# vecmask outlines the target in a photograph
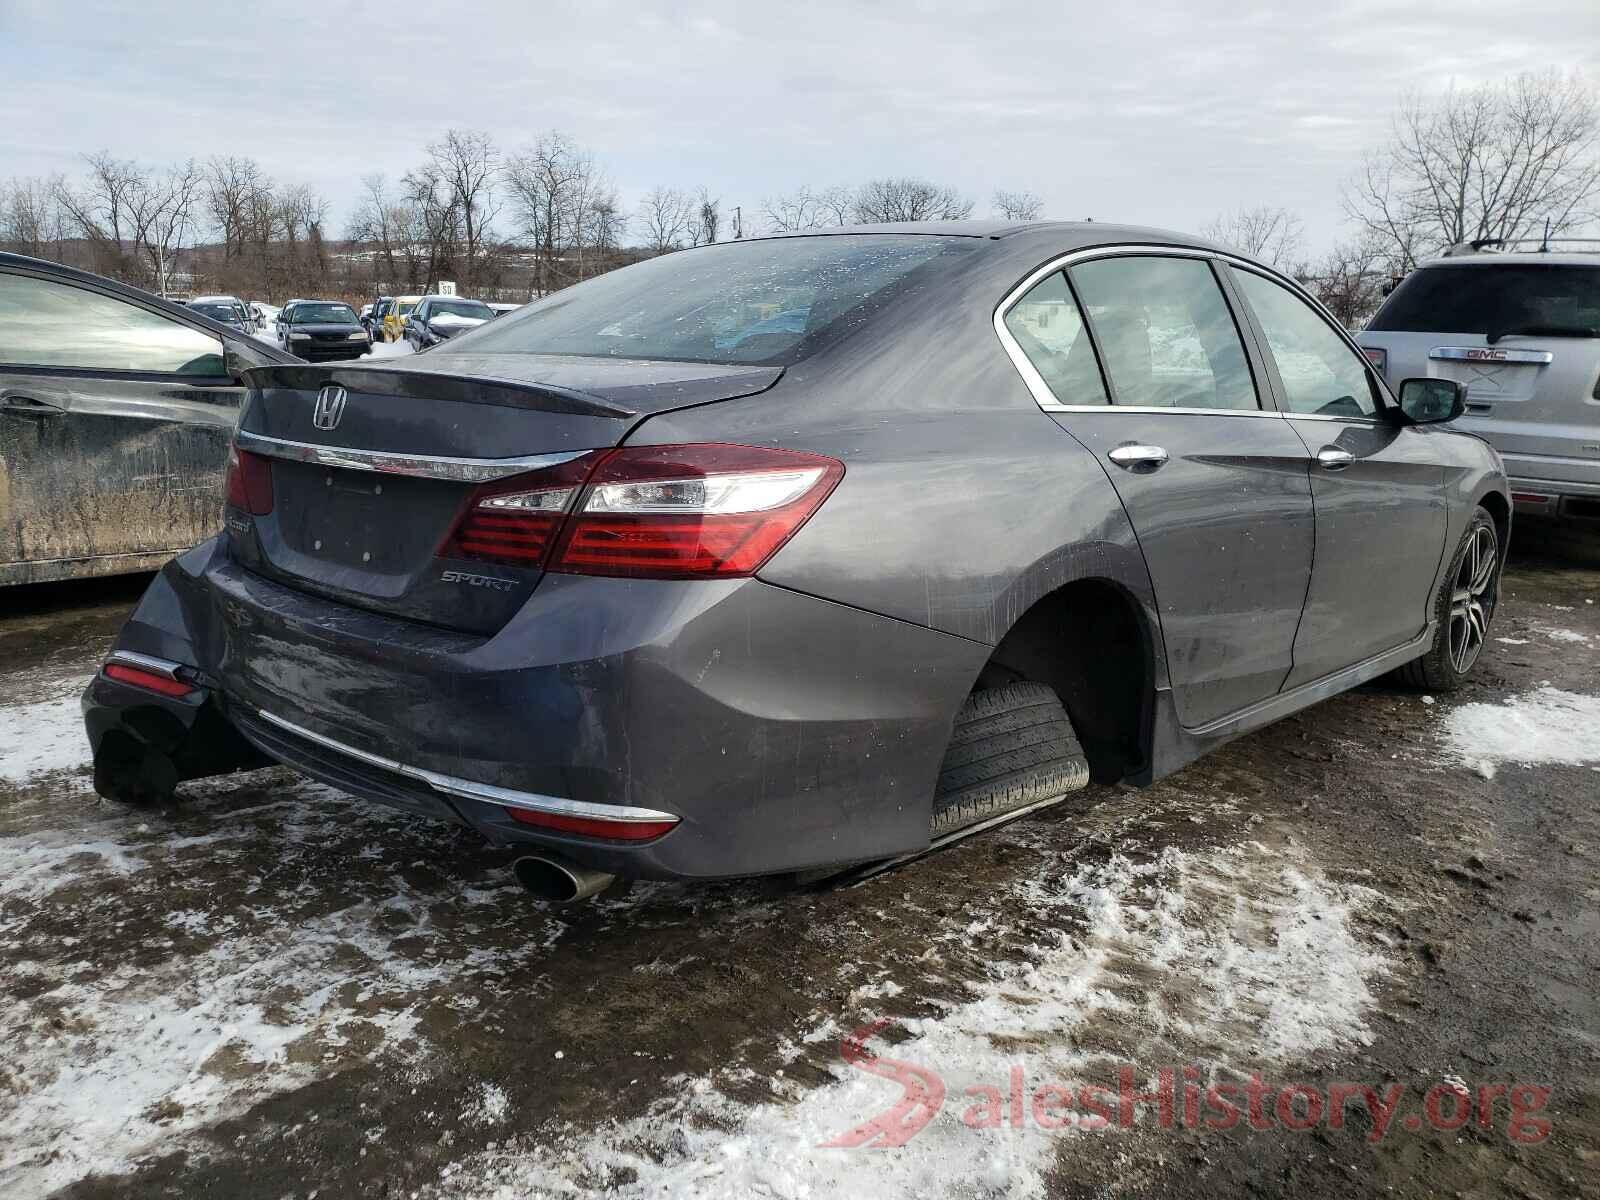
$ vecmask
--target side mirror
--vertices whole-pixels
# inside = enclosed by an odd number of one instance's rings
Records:
[[[1466,404],[1465,386],[1457,381],[1434,378],[1409,378],[1401,383],[1399,391],[1399,407],[1408,423],[1417,425],[1453,422],[1464,413]]]

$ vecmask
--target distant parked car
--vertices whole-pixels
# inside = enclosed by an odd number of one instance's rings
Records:
[[[309,361],[355,358],[368,353],[371,348],[370,337],[350,306],[341,302],[298,300],[286,305],[280,314],[278,324],[279,340],[284,349]]]
[[[1391,383],[1408,376],[1428,376],[1457,381],[1466,387],[1466,412],[1455,427],[1482,436],[1503,455],[1517,511],[1589,522],[1600,530],[1600,253],[1566,252],[1496,253],[1479,244],[1422,264],[1400,283],[1357,340]]]
[[[405,337],[415,350],[423,350],[494,319],[495,314],[489,306],[479,301],[452,297],[426,296],[414,309],[406,326]]]
[[[523,848],[517,877],[543,897],[570,901],[621,877],[696,879],[793,871],[905,855],[1062,798],[1090,780],[1146,785],[1231,739],[1393,670],[1435,692],[1461,686],[1491,632],[1510,517],[1500,459],[1482,440],[1456,432],[1461,383],[1428,377],[1386,386],[1345,331],[1288,276],[1185,235],[1110,225],[971,222],[894,225],[716,244],[656,258],[597,277],[419,355],[369,364],[259,369],[237,432],[225,532],[169,566],[139,605],[84,699],[100,794],[135,801],[164,797],[179,780],[277,760],[371,802],[470,826],[492,843]],[[1385,753],[1394,735],[1374,724],[1362,754]]]
[[[383,319],[392,301],[392,297],[380,296],[362,312],[362,321],[369,334],[370,339],[374,342],[383,341]]]
[[[249,317],[247,308],[240,302],[225,298],[207,298],[192,299],[186,307],[192,312],[196,312],[246,333],[251,332],[254,327],[254,319]]]
[[[416,306],[424,297],[417,295],[395,296],[384,314],[383,321],[384,341],[398,342],[403,339],[405,327],[411,313]]]
[[[245,390],[243,372],[253,366],[295,363],[294,358],[243,334],[236,325],[212,320],[199,306],[181,307],[111,280],[36,259],[0,253],[0,530],[0,585],[150,570],[220,527],[219,502],[231,431]]]

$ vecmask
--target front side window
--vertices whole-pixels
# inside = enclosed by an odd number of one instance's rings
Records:
[[[87,289],[33,277],[0,273],[0,363],[11,365],[165,373],[219,377],[225,375],[222,342],[215,337],[129,303]]]
[[[1284,286],[1251,271],[1235,270],[1233,276],[1264,332],[1283,385],[1287,410],[1295,414],[1370,418],[1377,413],[1377,406],[1366,362],[1311,306]]]
[[[846,234],[736,241],[668,254],[594,278],[520,309],[513,319],[485,325],[471,335],[472,351],[552,354],[740,364],[790,364],[827,340],[848,332],[891,304],[912,302],[917,293],[984,244],[979,238],[919,235],[850,235]]]
[[[1064,275],[1059,270],[1043,278],[1007,311],[1004,318],[1005,327],[1057,401],[1066,405],[1104,404],[1108,401],[1090,338]]]
[[[1209,263],[1196,258],[1119,256],[1084,263],[1070,268],[1071,279],[1088,313],[1118,405],[1142,407],[1259,410],[1259,402],[1239,332]]]

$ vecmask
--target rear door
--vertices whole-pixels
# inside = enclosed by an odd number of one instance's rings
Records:
[[[0,270],[0,583],[142,569],[210,537],[220,525],[222,479],[229,438],[243,391],[226,373],[222,338],[128,299],[41,271]]]
[[[1379,389],[1364,355],[1343,332],[1296,292],[1263,273],[1237,265],[1229,270],[1264,343],[1279,405],[1306,446],[1316,515],[1315,563],[1287,686],[1309,682],[1408,642],[1426,629],[1446,533],[1445,467],[1432,442],[1442,431],[1400,426],[1382,414]]]
[[[1184,725],[1199,727],[1276,695],[1291,669],[1294,641],[1312,565],[1314,523],[1304,446],[1285,422],[1263,407],[1243,341],[1207,255],[1175,251],[1110,255],[1076,263],[1039,281],[1006,312],[1004,323],[1037,399],[1063,428],[1098,456],[1136,531],[1156,591],[1175,702]],[[1095,369],[1094,346],[1098,348],[1105,377]]]

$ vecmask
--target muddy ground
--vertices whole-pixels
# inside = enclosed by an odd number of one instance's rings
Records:
[[[73,699],[140,590],[138,580],[29,590],[0,597],[0,1188],[5,1197],[507,1197],[590,1194],[731,1196],[1426,1195],[1553,1197],[1600,1191],[1600,755],[1587,759],[1600,684],[1600,545],[1520,530],[1488,653],[1467,690],[1446,698],[1372,685],[1245,738],[1147,791],[1095,787],[1050,810],[853,888],[791,893],[757,882],[697,888],[643,883],[575,911],[553,912],[515,889],[499,855],[450,830],[387,814],[276,769],[190,786],[174,810],[127,813],[90,792]],[[1163,1066],[1191,1066],[1202,1086],[1251,1078],[1323,1090],[1342,1081],[1404,1096],[1383,1137],[1359,1101],[1309,1130],[1162,1127],[1153,1104],[1129,1128],[1042,1130],[962,1116],[1011,1079],[1115,1088],[1124,1063],[1144,1090]],[[945,1087],[939,1115],[898,1147],[821,1148],[900,1100],[904,1078]],[[1439,1086],[1537,1085],[1514,1137],[1505,1096],[1455,1131],[1427,1127],[1423,1094]],[[1520,765],[1517,753],[1476,754],[1468,736],[1498,713],[1579,750],[1566,761]],[[841,1035],[876,1020],[876,1065],[841,1058]]]

